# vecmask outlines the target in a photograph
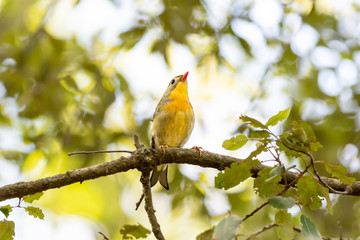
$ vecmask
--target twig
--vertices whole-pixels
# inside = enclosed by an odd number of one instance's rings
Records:
[[[98,232],[98,234],[102,235],[104,238],[104,240],[109,240],[109,239],[106,235],[101,232]]]
[[[270,203],[268,202],[270,201],[268,201],[264,203],[255,209],[249,214],[245,216],[242,220],[242,222],[243,222],[248,219],[248,218],[252,216],[257,212]]]
[[[134,145],[136,148],[137,149],[141,148],[142,145],[141,145],[138,137],[135,133],[133,137],[134,139]]]
[[[106,153],[127,153],[131,154],[135,151],[123,150],[100,150],[96,151],[84,151],[74,152],[68,153],[68,156],[83,154],[89,154]]]
[[[165,239],[161,231],[159,223],[158,223],[155,215],[155,211],[153,206],[151,190],[150,181],[150,170],[148,169],[144,169],[141,176],[140,180],[143,186],[143,194],[145,197],[145,209],[152,227],[152,231],[157,239],[161,240],[165,240]]]
[[[308,152],[296,149],[293,148],[284,142],[282,140],[282,142],[285,146],[291,150],[301,153],[302,153],[306,155],[310,158],[310,163],[314,171],[314,172],[317,177],[319,182],[329,189],[332,193],[343,194],[341,195],[346,195],[350,192],[350,188],[351,189],[349,185],[346,186],[344,191],[339,191],[333,188],[325,182],[323,181],[318,172],[316,168],[314,163],[315,161],[312,155]]]
[[[266,231],[274,227],[275,227],[279,226],[275,223],[272,223],[268,225],[264,227],[262,227],[264,228],[252,234],[250,234],[252,235],[245,240],[249,240],[253,239],[254,236],[257,236]]]
[[[321,183],[325,186],[330,190],[335,193],[340,194],[346,195],[348,192],[348,188],[343,191],[338,191],[334,189],[322,180],[316,168],[314,163],[315,161],[313,157],[310,153],[306,152],[302,152],[305,154],[310,158],[310,161],[313,168],[314,172],[318,179],[320,183]]]
[[[139,200],[136,204],[136,206],[135,210],[137,211],[142,202],[142,201],[144,198],[144,194],[143,192]]]

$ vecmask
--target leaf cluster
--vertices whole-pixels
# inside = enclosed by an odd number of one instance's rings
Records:
[[[332,203],[329,196],[330,189],[322,184],[317,174],[312,153],[318,151],[322,145],[317,140],[315,135],[310,125],[304,122],[293,122],[290,130],[277,135],[271,131],[271,127],[275,126],[286,119],[290,113],[290,109],[286,109],[273,116],[264,124],[257,120],[248,116],[241,116],[240,119],[249,125],[252,130],[249,135],[239,134],[223,142],[223,148],[234,151],[242,147],[250,141],[256,141],[256,150],[251,153],[247,158],[226,168],[215,177],[215,187],[227,190],[240,184],[252,176],[251,169],[255,167],[262,162],[260,157],[262,153],[270,153],[274,158],[275,165],[260,170],[253,182],[253,186],[254,192],[266,203],[242,219],[232,215],[227,216],[217,225],[213,228],[199,235],[199,239],[233,239],[236,237],[243,222],[253,215],[263,207],[268,204],[272,207],[277,210],[274,223],[277,227],[276,233],[279,239],[293,239],[295,235],[296,222],[300,222],[302,226],[301,234],[307,238],[320,239],[320,234],[312,221],[304,215],[299,216],[293,215],[287,209],[297,207],[301,209],[305,208],[313,211],[318,209],[326,202],[328,212],[332,215]],[[323,162],[326,169],[331,175],[346,184],[351,184],[356,180],[348,174],[348,169],[341,165],[334,166],[327,162]],[[304,162],[306,166],[294,166],[286,167],[281,155],[291,158],[297,158]],[[288,182],[284,177],[284,173],[296,169],[300,172],[299,177],[292,182]],[[223,238],[219,237],[219,233],[226,233],[227,237]],[[211,235],[211,238],[203,237]],[[211,231],[212,235],[208,232]]]

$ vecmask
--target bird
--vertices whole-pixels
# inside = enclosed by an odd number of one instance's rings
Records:
[[[165,154],[165,148],[178,147],[178,148],[183,147],[188,140],[194,128],[195,117],[193,109],[188,96],[188,89],[187,78],[189,71],[184,74],[174,77],[170,82],[165,92],[157,105],[157,106],[153,115],[151,130],[150,131],[152,146],[158,147],[164,151]],[[151,188],[159,181],[162,186],[167,190],[169,190],[169,186],[167,177],[168,167],[166,164],[160,164],[152,172],[150,180]]]

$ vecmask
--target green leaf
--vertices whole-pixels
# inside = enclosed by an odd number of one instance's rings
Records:
[[[143,238],[147,238],[147,237],[151,232],[150,230],[142,226],[141,224],[133,225],[126,224],[120,230],[121,236],[122,234],[123,239],[131,239],[135,238],[136,239]]]
[[[310,152],[318,151],[322,146],[316,139],[316,137],[310,125],[304,122],[298,122],[294,121],[291,128],[290,132],[284,133],[280,136],[281,142],[277,140],[277,145],[279,146],[280,150],[285,151],[286,154],[290,156],[296,156],[294,157],[300,156],[300,152]],[[291,151],[286,150],[286,148],[290,149]]]
[[[249,117],[245,115],[241,115],[243,116],[240,116],[240,119],[245,122],[247,122],[252,126],[255,128],[260,128],[265,130],[268,129],[267,126],[266,126],[257,120],[253,118]]]
[[[320,187],[318,188],[321,194],[320,195],[324,197],[325,197],[327,204],[327,206],[326,206],[330,215],[331,214],[333,213],[333,208],[332,203],[330,199],[329,193],[329,189],[319,184]]]
[[[319,183],[310,176],[306,174],[306,176],[301,177],[296,185],[298,189],[298,196],[300,203],[306,206],[310,207],[311,210],[315,210],[321,207],[321,203],[322,199],[319,198],[319,195],[323,197],[322,192],[320,188],[323,188]]]
[[[214,231],[214,227],[212,228],[207,230],[203,232],[196,237],[196,240],[212,240],[212,236]]]
[[[285,120],[288,116],[290,112],[290,108],[288,108],[284,110],[279,112],[279,113],[273,116],[267,121],[266,125],[267,127],[270,126],[274,126],[280,121],[281,121]]]
[[[225,168],[224,172],[219,172],[217,176],[215,178],[215,187],[219,188],[223,188],[226,190],[235,186],[236,186],[243,181],[244,181],[248,178],[251,177],[251,169],[255,166],[261,163],[257,160],[246,159],[238,163],[232,163],[229,168]]]
[[[248,139],[245,135],[241,134],[224,141],[222,147],[228,150],[236,150],[240,148],[246,144],[248,140]]]
[[[280,211],[276,213],[275,218],[275,223],[279,226],[277,229],[277,234],[279,238],[279,239],[286,240],[291,240],[294,238],[295,234],[293,228],[293,220],[291,214],[286,212],[287,211]]]
[[[214,240],[232,240],[234,237],[235,239],[237,229],[242,220],[242,219],[237,216],[233,215],[229,216],[228,216],[221,220],[220,222],[215,228],[211,239]]]
[[[9,205],[4,206],[0,207],[0,211],[6,216],[6,219],[8,217],[10,212],[12,211],[12,207]]]
[[[44,193],[43,192],[39,192],[32,195],[28,195],[23,197],[23,200],[28,203],[32,203],[34,201],[39,199]]]
[[[36,218],[43,219],[44,219],[44,215],[41,209],[36,207],[30,206],[28,207],[25,208],[25,209],[28,213],[30,215]]]
[[[269,199],[269,204],[272,206],[281,210],[285,210],[295,205],[295,201],[294,199],[290,197],[275,196]]]
[[[14,235],[15,237],[15,233],[14,229],[15,225],[13,221],[2,220],[1,222],[0,220],[0,239],[3,240],[13,240]]]
[[[268,131],[264,130],[260,130],[258,131],[251,131],[249,135],[250,138],[268,138],[270,137],[270,133]]]
[[[311,221],[310,219],[303,215],[301,215],[300,220],[300,221],[302,225],[302,229],[301,233],[307,238],[305,239],[314,240],[320,240],[322,239],[320,234],[316,227]]]
[[[277,166],[273,168],[270,172],[270,175],[271,177],[280,175],[284,173],[285,173],[285,168],[282,164],[282,166]]]
[[[349,173],[348,174],[349,170],[347,168],[340,164],[335,165],[331,165],[329,162],[325,161],[323,163],[325,164],[326,170],[326,171],[332,175],[332,177],[338,178],[341,182],[346,183],[350,185],[353,185],[351,184],[357,180]]]
[[[278,194],[283,190],[284,186],[283,186],[278,183],[282,180],[280,175],[276,176],[271,176],[270,173],[273,169],[274,168],[265,168],[258,172],[258,176],[254,181],[254,187],[256,191],[259,195],[260,197],[273,196]]]
[[[256,144],[257,148],[257,149],[250,153],[250,154],[246,159],[246,160],[250,159],[251,160],[255,157],[263,152],[266,152],[267,151],[266,146],[266,145],[260,142],[259,142]]]

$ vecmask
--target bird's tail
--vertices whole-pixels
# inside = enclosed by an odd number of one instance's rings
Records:
[[[167,178],[168,166],[169,165],[159,165],[161,166],[157,166],[153,171],[150,180],[151,187],[152,187],[159,181],[162,186],[167,190],[169,190],[169,186]]]

